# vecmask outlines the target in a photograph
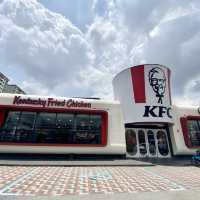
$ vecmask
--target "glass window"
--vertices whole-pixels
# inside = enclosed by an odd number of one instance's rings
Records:
[[[20,112],[18,111],[10,111],[7,116],[6,122],[5,123],[4,128],[9,129],[15,129],[17,126],[19,120],[20,114]]]
[[[48,129],[57,127],[56,126],[56,113],[39,113],[37,117],[36,124],[36,128],[46,128]]]
[[[18,142],[35,142],[35,137],[36,137],[34,132],[33,131],[35,121],[36,113],[34,112],[21,112],[21,113],[19,121],[16,132],[15,133],[15,141]]]
[[[56,127],[59,128],[73,129],[74,127],[73,128],[74,124],[74,114],[70,114],[60,113],[58,115],[57,113],[57,118]]]
[[[102,120],[100,115],[91,115],[90,118],[89,124],[90,123],[89,125],[91,130],[101,131]]]
[[[147,154],[146,142],[145,135],[144,131],[143,130],[139,130],[138,133],[139,147],[140,154],[143,155]]]
[[[83,114],[78,114],[76,117],[76,129],[74,137],[74,143],[81,144],[88,144],[88,140],[89,128],[89,115]]]
[[[101,137],[102,121],[102,116],[100,115],[90,115],[89,128],[90,130],[88,136],[88,142],[94,144],[100,144],[101,142]]]
[[[18,123],[20,116],[20,112],[16,111],[11,111],[9,112],[8,112],[5,122],[4,126],[0,130],[0,141],[9,142],[15,142],[16,140],[16,134],[15,134]]]
[[[62,113],[49,113],[25,112],[19,112],[11,111],[7,114],[4,126],[0,130],[0,142],[20,142],[27,143],[25,142],[34,143],[46,143],[69,144],[101,144],[101,135],[102,119],[101,115],[78,114]]]
[[[126,135],[125,133],[126,137],[126,148],[127,152],[131,155],[135,155],[137,152],[137,140],[135,131],[129,129],[127,130],[126,131]]]
[[[90,115],[82,114],[78,114],[76,117],[76,128],[74,142],[80,144],[100,144],[101,142],[101,127],[102,121],[101,116],[97,115]]]
[[[77,130],[88,130],[89,128],[89,115],[83,114],[78,114],[76,117],[76,126]]]
[[[158,131],[157,134],[157,141],[159,153],[164,156],[167,156],[169,154],[169,150],[168,145],[167,137],[164,131]]]
[[[188,127],[189,137],[191,144],[192,147],[199,146],[200,146],[200,121],[196,120],[188,120]]]
[[[56,131],[55,135],[56,133],[55,139],[57,143],[66,143],[70,144],[73,143],[73,139],[74,119],[74,114],[60,113],[57,114]]]
[[[152,155],[156,155],[156,145],[155,141],[154,132],[152,130],[148,130],[147,133],[148,143],[149,149],[149,153]]]
[[[57,143],[56,140],[56,113],[39,113],[37,116],[36,124],[35,126],[36,138],[36,142],[39,143]]]
[[[36,114],[35,112],[22,112],[20,118],[17,129],[31,130],[33,129],[35,120]]]

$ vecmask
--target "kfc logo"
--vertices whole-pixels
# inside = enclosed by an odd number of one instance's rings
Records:
[[[164,97],[166,85],[166,77],[164,72],[161,68],[157,67],[153,68],[149,71],[149,82],[152,88],[156,95],[157,98],[158,96],[158,103],[163,103],[162,98]]]

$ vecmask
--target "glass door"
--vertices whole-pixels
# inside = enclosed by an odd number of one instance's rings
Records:
[[[148,150],[148,156],[151,157],[157,157],[158,153],[157,155],[157,147],[156,143],[155,132],[151,129],[147,129],[146,132],[147,138],[148,144],[147,142]]]
[[[160,129],[140,128],[129,128],[127,129],[126,130],[126,144],[127,156],[130,157],[159,157],[163,158],[171,156],[170,152],[168,139],[167,137],[167,133],[165,129]]]
[[[134,129],[127,129],[125,134],[126,136],[126,146],[127,154],[132,157],[137,157],[138,155],[138,142],[136,133]]]
[[[156,136],[158,151],[158,157],[169,157],[171,156],[170,153],[168,138],[167,137],[167,133],[165,129],[159,129],[155,130],[156,132]]]
[[[139,129],[137,132],[138,136],[139,152],[140,157],[146,157],[148,156],[147,143],[147,139],[145,131],[143,129]]]

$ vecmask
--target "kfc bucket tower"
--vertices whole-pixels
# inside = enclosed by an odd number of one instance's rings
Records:
[[[171,102],[170,79],[171,74],[170,69],[164,66],[156,64],[146,64],[132,67],[124,70],[115,76],[113,81],[114,95],[115,100],[119,100],[121,104],[125,122],[125,124],[134,123],[168,123],[173,124],[173,115]]]

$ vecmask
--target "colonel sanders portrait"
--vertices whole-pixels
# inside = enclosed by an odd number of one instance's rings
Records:
[[[154,68],[149,71],[149,82],[151,86],[153,89],[153,90],[158,98],[158,103],[163,103],[162,99],[164,96],[166,85],[166,77],[164,72],[161,68],[157,67]]]

